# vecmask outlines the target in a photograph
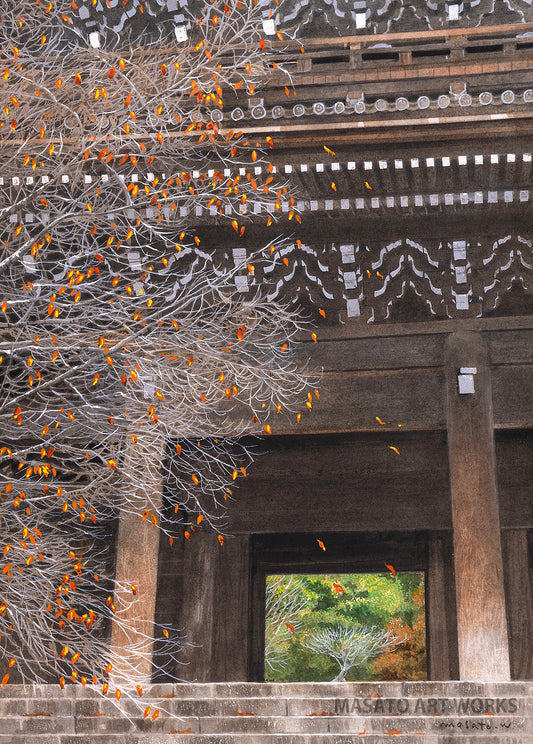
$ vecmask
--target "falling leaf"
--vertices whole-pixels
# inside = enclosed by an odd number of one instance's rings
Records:
[[[396,454],[400,455],[400,453],[398,449],[394,446],[390,446],[389,444],[389,449],[390,449],[396,453]]]
[[[378,417],[377,416],[375,417],[379,424],[381,425],[385,425],[387,423],[383,421]]]
[[[326,550],[324,543],[319,539],[317,539],[317,542],[320,548],[324,551]]]
[[[335,592],[337,594],[342,593],[343,595],[345,591],[344,589],[341,585],[336,582],[333,582],[333,585],[332,585]]]
[[[394,567],[392,565],[385,563],[385,567],[391,572],[394,577],[396,577],[396,571]]]
[[[222,546],[224,542],[224,540],[223,536],[219,534],[218,537],[219,544]]]

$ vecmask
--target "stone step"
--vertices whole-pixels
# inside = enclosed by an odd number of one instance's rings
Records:
[[[8,686],[0,689],[0,744],[104,744],[156,744],[175,741],[191,744],[353,744],[381,744],[386,741],[409,744],[486,744],[533,744],[532,683],[431,682],[427,683],[347,683],[341,684],[307,683],[283,685],[254,684],[150,685],[141,698],[129,699],[126,689],[118,706],[113,696],[103,697],[89,687],[70,685],[62,691],[56,685]],[[146,705],[161,712],[155,721],[141,717]]]
[[[424,716],[453,714],[464,715],[495,715],[518,714],[525,715],[531,713],[532,700],[525,697],[511,697],[389,698],[374,697],[366,698],[325,697],[319,698],[298,697],[292,698],[245,697],[235,698],[170,698],[156,699],[145,696],[132,700],[122,698],[121,709],[133,715],[140,708],[149,705],[176,715],[194,716],[235,715],[251,712],[256,715],[289,716],[326,714],[333,715],[413,715]],[[86,698],[8,698],[0,699],[0,717],[13,716],[45,716],[52,713],[59,716],[78,715],[118,715],[117,707],[112,700],[94,694]]]
[[[122,698],[120,709],[133,716],[148,705],[175,716],[236,716],[248,713],[265,716],[310,716],[317,715],[388,716],[407,715],[426,716],[449,715],[531,715],[533,711],[533,700],[527,697],[443,697],[439,698],[409,697],[393,698],[377,697],[280,697],[198,698],[168,697],[156,699],[144,695],[142,699],[135,696],[134,700]],[[13,697],[0,699],[0,717],[21,716],[25,717],[70,716],[121,716],[113,697],[109,699],[94,693],[85,697],[74,695],[69,691],[62,692],[58,698]]]
[[[259,716],[186,718],[178,720],[170,718],[159,719],[155,722],[139,719],[131,721],[126,718],[111,718],[103,717],[7,718],[2,720],[2,733],[0,740],[39,737],[52,735],[76,742],[81,738],[116,735],[129,743],[131,738],[162,736],[181,733],[216,736],[229,735],[310,735],[319,738],[326,734],[359,736],[395,736],[409,736],[413,739],[424,735],[424,742],[433,737],[482,737],[490,735],[500,742],[518,738],[526,742],[533,742],[533,729],[528,721],[520,717],[493,717],[483,719],[471,717],[441,717],[427,718],[404,717],[368,718],[327,716],[305,717],[265,717]]]
[[[6,717],[2,719],[2,734],[42,733],[79,734],[94,732],[124,733],[128,732],[161,733],[177,728],[186,729],[192,733],[212,734],[257,732],[262,733],[369,733],[388,734],[395,732],[428,734],[440,731],[472,732],[531,733],[533,742],[533,729],[529,720],[521,716],[433,716],[429,717],[401,716],[376,717],[315,715],[301,716],[259,716],[251,714],[238,716],[172,717],[163,714],[156,721],[144,720],[141,715],[135,718],[99,716],[28,716]]]
[[[516,735],[503,737],[491,733],[487,734],[451,736],[447,735],[425,735],[397,734],[392,739],[390,734],[366,734],[360,735],[331,733],[313,734],[264,734],[259,733],[247,734],[207,734],[203,735],[170,733],[134,734],[113,734],[67,735],[39,734],[35,736],[23,736],[0,735],[0,744],[391,744],[435,744],[514,744],[531,744],[531,739]]]
[[[146,687],[145,692],[146,697],[196,698],[281,697],[285,698],[302,697],[337,697],[341,698],[366,697],[400,698],[477,697],[531,697],[533,693],[533,681],[501,682],[441,681],[443,682],[358,682],[330,683],[316,682],[292,683],[198,683],[154,684]],[[62,692],[58,685],[8,685],[0,689],[0,699],[13,697],[24,698],[53,698],[62,699],[67,696],[79,699],[92,696],[90,686],[84,688],[78,685],[68,685]]]

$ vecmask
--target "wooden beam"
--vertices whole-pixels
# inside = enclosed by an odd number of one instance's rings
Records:
[[[454,558],[457,601],[457,618],[460,678],[481,681],[510,679],[510,669],[498,501],[496,477],[490,377],[487,362],[487,349],[480,334],[456,334],[450,336],[447,343],[448,441],[452,512],[454,535]],[[473,378],[475,393],[458,393],[458,375],[460,368],[476,368]]]
[[[315,533],[318,524],[323,533],[351,530],[355,532],[393,530],[451,529],[446,439],[445,432],[411,433],[396,429],[396,433],[346,434],[322,436],[272,437],[255,446],[257,458],[245,479],[238,479],[239,488],[234,490],[235,501],[228,505],[229,531],[233,533]],[[400,456],[389,447],[397,446]]]
[[[415,368],[404,370],[373,370],[338,373],[330,372],[323,375],[320,387],[320,400],[315,400],[311,412],[303,406],[301,422],[297,423],[296,414],[281,416],[270,421],[274,433],[296,434],[303,430],[309,433],[330,433],[352,431],[374,431],[382,428],[376,417],[388,423],[390,429],[398,430],[398,423],[402,429],[436,430],[445,428],[444,378],[441,369],[429,368]]]
[[[405,42],[410,40],[425,41],[429,42],[435,39],[451,39],[465,37],[469,39],[480,36],[484,38],[499,37],[510,35],[516,37],[517,33],[522,34],[533,29],[533,22],[517,24],[501,24],[492,26],[468,27],[461,27],[423,31],[399,32],[380,34],[362,34],[354,36],[309,38],[304,41],[307,48],[326,47],[331,50],[335,47],[347,48],[360,46],[366,43],[374,45],[381,42],[391,45],[395,42]],[[298,48],[300,43],[285,41],[271,43],[271,48]]]

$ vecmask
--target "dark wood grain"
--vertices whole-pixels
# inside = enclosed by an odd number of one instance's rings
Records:
[[[451,497],[454,535],[454,557],[457,603],[457,618],[460,679],[510,679],[509,654],[497,491],[490,381],[486,349],[480,334],[456,334],[449,337],[447,346],[448,434]],[[457,387],[457,371],[464,366],[476,367],[475,394],[459,395]]]

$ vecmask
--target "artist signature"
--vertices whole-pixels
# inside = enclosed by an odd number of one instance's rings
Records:
[[[520,728],[523,722],[519,720],[499,721],[482,721],[470,719],[458,719],[456,720],[451,720],[435,721],[435,727],[439,729],[446,729],[451,730],[455,729],[462,730],[499,731],[504,730],[508,730],[512,728]]]

